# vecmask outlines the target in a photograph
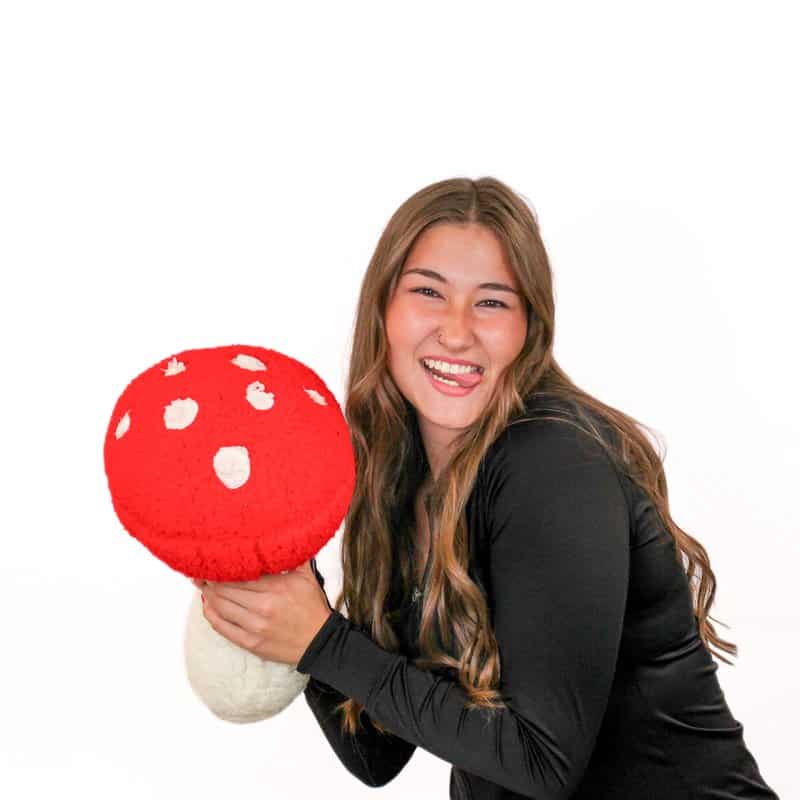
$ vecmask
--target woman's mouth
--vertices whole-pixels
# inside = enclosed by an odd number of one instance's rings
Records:
[[[474,372],[459,374],[454,374],[440,373],[420,362],[430,382],[439,392],[449,396],[464,396],[472,392],[475,387],[483,381],[483,373],[479,372]]]

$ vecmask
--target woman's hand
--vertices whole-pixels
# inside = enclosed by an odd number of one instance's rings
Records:
[[[331,613],[327,598],[310,565],[309,560],[290,572],[263,576],[256,581],[236,582],[214,582],[192,579],[193,583],[202,590],[205,617],[215,631],[235,644],[265,660],[296,665],[312,640]]]

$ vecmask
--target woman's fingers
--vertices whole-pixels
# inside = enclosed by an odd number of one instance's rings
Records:
[[[222,595],[218,592],[213,592],[213,605],[219,616],[228,622],[250,633],[259,633],[263,631],[265,619],[262,615]],[[212,594],[206,594],[206,599],[211,598]]]
[[[255,634],[251,633],[237,624],[230,621],[210,602],[204,602],[203,607],[203,613],[210,626],[222,636],[234,644],[249,651],[261,634]],[[218,604],[219,599],[215,599],[214,604]]]

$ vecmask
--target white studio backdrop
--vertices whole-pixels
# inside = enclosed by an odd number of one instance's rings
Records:
[[[555,274],[557,302],[556,359],[580,386],[658,431],[664,443],[672,514],[708,551],[719,585],[712,614],[741,651],[734,668],[719,662],[720,684],[765,778],[782,797],[797,794],[793,726],[800,710],[794,686],[798,648],[800,422],[797,417],[798,205],[797,31],[789,3],[294,3],[287,7],[256,3],[101,2],[42,3],[29,0],[0,6],[0,214],[3,522],[0,567],[0,796],[21,800],[60,797],[98,798],[373,797],[337,760],[302,697],[272,721],[239,726],[217,720],[190,691],[182,661],[183,625],[194,588],[124,532],[112,509],[103,471],[102,440],[115,400],[134,375],[171,353],[197,347],[248,342],[280,350],[313,366],[342,404],[352,325],[361,278],[387,218],[414,190],[445,177],[494,175],[525,195],[537,213]],[[419,749],[407,768],[380,792],[384,798],[446,798],[449,764]],[[332,603],[340,588],[340,530],[318,556]]]

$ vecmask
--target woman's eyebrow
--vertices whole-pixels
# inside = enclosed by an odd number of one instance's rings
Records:
[[[417,273],[446,284],[448,283],[447,279],[437,272],[433,270],[425,268],[409,268],[402,273],[402,275],[413,273]],[[509,292],[519,295],[521,294],[505,283],[491,282],[480,283],[478,288]]]

